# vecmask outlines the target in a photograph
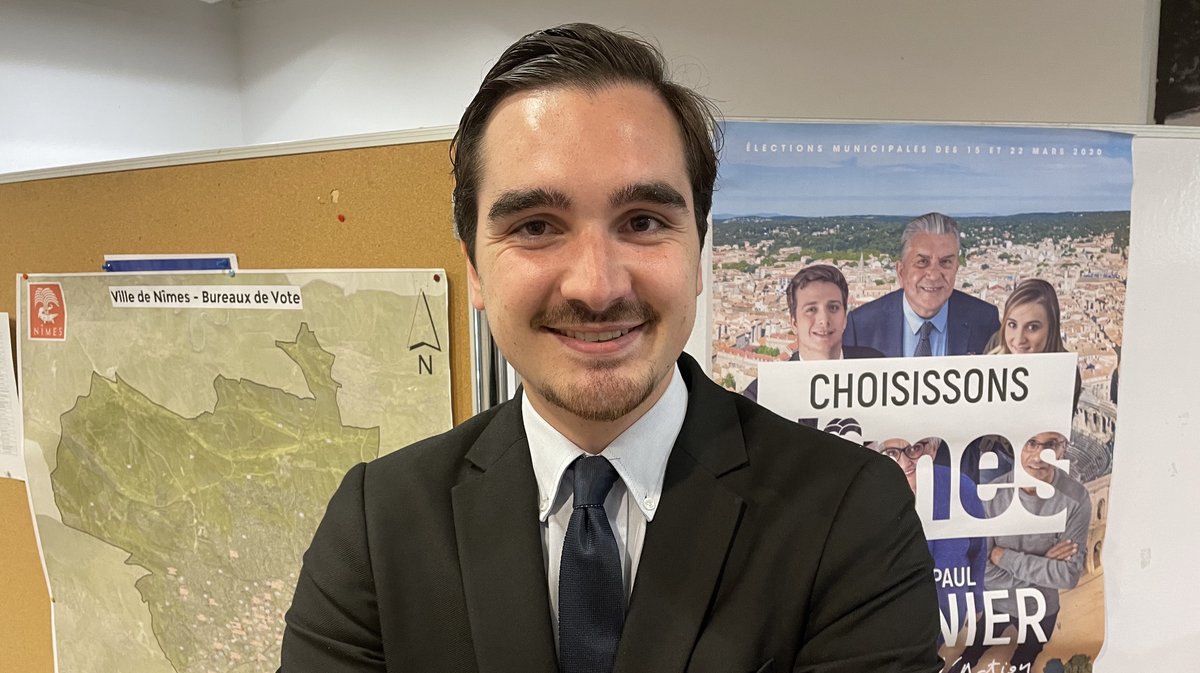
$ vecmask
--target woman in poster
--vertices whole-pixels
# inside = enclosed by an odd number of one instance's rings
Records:
[[[1065,346],[1061,331],[1061,309],[1056,291],[1050,283],[1040,278],[1030,278],[1020,282],[1006,300],[1000,329],[989,341],[986,353],[991,354],[1024,354],[1069,352]],[[997,476],[1012,469],[1014,458],[1012,446],[1002,438],[990,434],[973,442],[964,454],[964,470],[976,483],[988,483]],[[979,456],[987,451],[997,455],[997,468],[980,475]],[[1074,387],[1072,413],[1077,409],[1082,387],[1081,375],[1076,369]]]

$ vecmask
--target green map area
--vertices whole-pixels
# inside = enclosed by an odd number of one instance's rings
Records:
[[[274,671],[278,663],[278,645],[298,570],[297,563],[323,514],[327,500],[350,465],[379,455],[380,429],[345,426],[336,396],[340,384],[332,378],[334,355],[323,348],[305,322],[292,342],[274,342],[301,371],[311,396],[300,396],[250,381],[215,377],[215,408],[192,418],[179,416],[116,376],[112,380],[93,372],[88,393],[61,417],[62,433],[50,482],[64,523],[130,553],[129,562],[150,571],[135,584],[150,611],[154,636],[170,664],[180,673]]]

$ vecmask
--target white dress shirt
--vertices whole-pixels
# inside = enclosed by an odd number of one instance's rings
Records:
[[[936,314],[928,319],[919,316],[908,302],[907,297],[902,297],[902,305],[906,328],[903,333],[903,355],[907,357],[913,356],[919,341],[919,332],[925,322],[930,322],[934,325],[930,333],[931,356],[946,356],[948,311],[948,305],[949,301],[945,302]]]
[[[626,603],[631,595],[648,523],[652,521],[661,496],[668,456],[682,426],[687,407],[688,391],[676,366],[669,386],[662,396],[642,417],[604,449],[601,454],[611,462],[619,477],[606,498],[605,510],[621,556]],[[552,621],[556,644],[558,640],[558,591],[560,563],[564,539],[573,509],[573,460],[587,453],[565,437],[536,412],[525,395],[521,397],[523,419],[539,493],[539,518],[547,575]]]

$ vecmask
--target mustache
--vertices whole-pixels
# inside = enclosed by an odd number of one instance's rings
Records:
[[[530,323],[534,328],[551,327],[559,329],[575,325],[602,323],[620,323],[624,322],[647,323],[658,321],[660,315],[651,305],[639,300],[625,298],[621,298],[599,311],[595,311],[579,300],[568,300],[561,304],[544,309],[533,316]]]

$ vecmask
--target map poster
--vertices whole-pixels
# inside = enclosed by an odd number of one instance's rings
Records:
[[[8,313],[0,311],[0,321],[3,325],[0,336],[0,478],[6,478],[23,480],[25,476],[25,468],[21,456],[21,423],[19,402],[17,396],[12,354],[10,349],[11,339]]]
[[[940,642],[947,671],[1090,672],[1104,636],[1103,549],[1117,410],[1117,382],[1124,320],[1132,172],[1130,136],[1091,130],[952,125],[729,122],[714,205],[711,296],[714,380],[799,421],[856,440],[896,461],[914,491],[935,562],[942,625]],[[798,397],[832,393],[824,407],[800,410]],[[1050,395],[1035,409],[1012,395]]]
[[[430,270],[271,271],[226,274],[114,274],[40,275],[18,278],[19,363],[24,405],[24,453],[36,522],[50,580],[59,671],[145,673],[274,672],[286,613],[302,559],[330,496],[349,467],[451,427],[447,284],[444,271]]]

